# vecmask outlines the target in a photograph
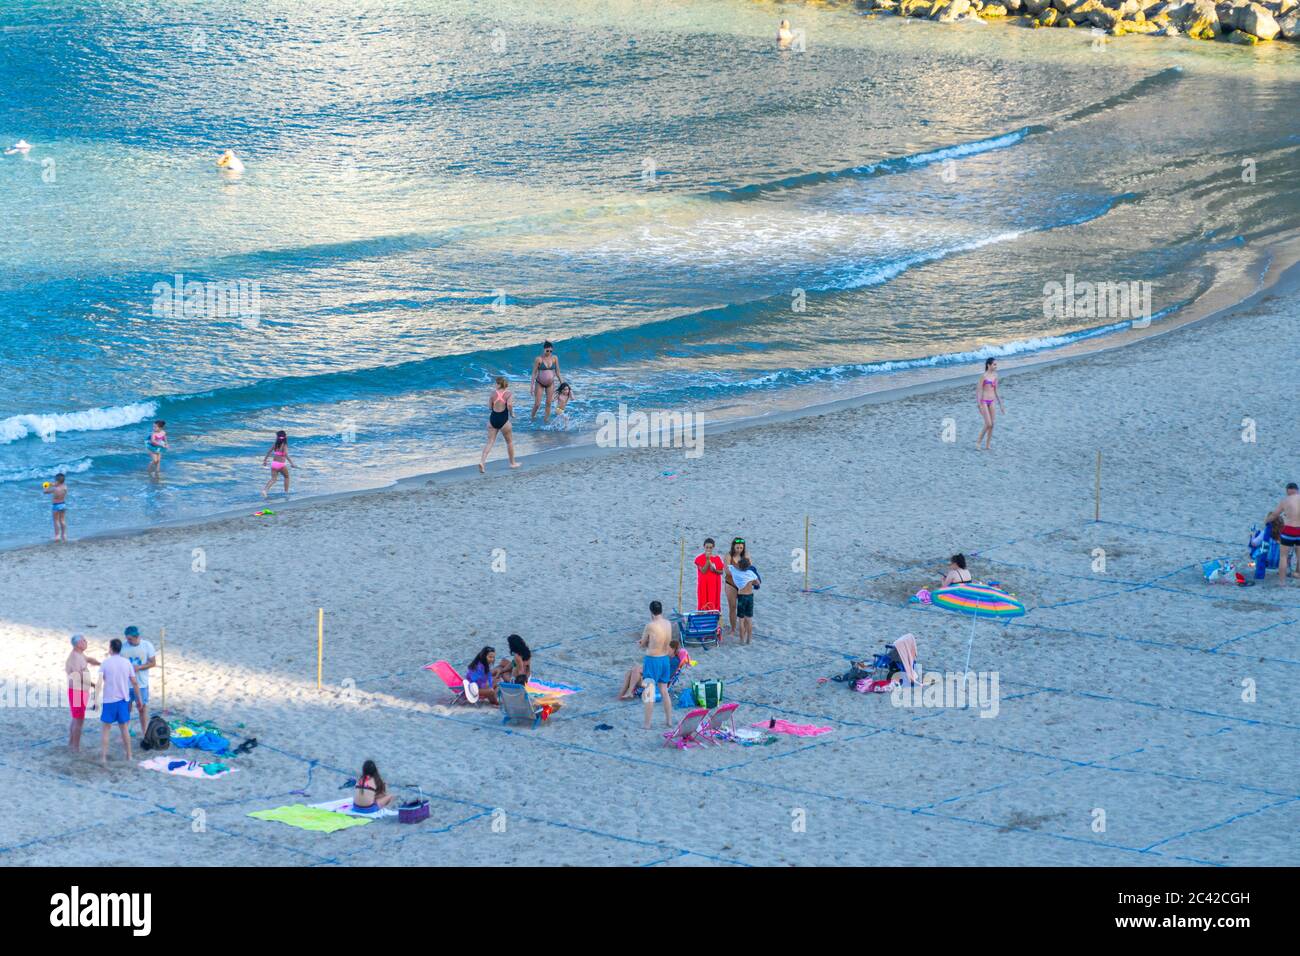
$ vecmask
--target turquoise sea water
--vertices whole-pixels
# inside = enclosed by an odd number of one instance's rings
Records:
[[[569,3],[213,3],[0,3],[0,147],[25,139],[33,148],[0,158],[0,544],[46,538],[49,507],[38,486],[58,469],[69,472],[72,534],[195,516],[260,501],[261,458],[276,427],[289,430],[299,495],[363,487],[478,459],[491,376],[509,374],[524,406],[527,372],[543,338],[552,338],[577,395],[569,429],[517,426],[524,452],[582,439],[600,411],[619,406],[697,410],[717,418],[844,393],[895,368],[1027,352],[1107,332],[1123,322],[1043,316],[1043,285],[1070,275],[1096,281],[1151,281],[1158,315],[1205,295],[1222,268],[1300,223],[1300,48],[1282,43],[1250,49],[1132,36],[1095,49],[1088,33],[866,18],[850,10],[729,2]],[[256,290],[256,316],[212,302],[175,309],[167,289],[197,282]],[[154,417],[166,418],[172,445],[161,483],[146,480],[144,444]],[[807,32],[805,51],[778,51],[771,38],[781,15]],[[247,163],[241,176],[219,173],[214,159],[230,147]]]

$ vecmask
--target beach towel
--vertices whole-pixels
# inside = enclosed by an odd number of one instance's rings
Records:
[[[195,760],[180,760],[174,757],[158,756],[138,763],[141,768],[171,775],[200,779],[209,779],[222,776],[235,772],[237,768],[230,768],[223,765],[217,765],[225,769],[213,772],[208,772]]]
[[[814,725],[801,725],[792,723],[783,719],[776,719],[774,723],[762,722],[751,724],[751,727],[761,728],[773,733],[781,733],[796,736],[809,737],[822,735],[832,731],[833,727],[818,727]]]
[[[246,815],[257,819],[282,823],[289,826],[310,831],[327,833],[369,824],[372,820],[368,817],[349,815],[335,812],[318,807],[296,804],[265,810],[251,812]]]
[[[575,693],[582,689],[578,687],[549,681],[542,681],[530,678],[526,686],[528,693],[532,695],[546,697],[560,697]]]
[[[897,639],[894,643],[894,647],[898,654],[909,682],[914,686],[918,683],[915,665],[918,655],[916,640],[913,634],[909,633]]]
[[[777,738],[772,734],[746,727],[738,727],[731,737],[732,741],[746,746],[765,745],[774,743]]]
[[[359,813],[353,810],[353,801],[350,797],[318,804],[311,806],[332,812],[365,819],[371,819],[385,817],[394,817],[398,815],[396,808],[386,807],[372,813]]]

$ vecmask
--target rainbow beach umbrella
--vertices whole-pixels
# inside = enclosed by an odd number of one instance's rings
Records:
[[[987,584],[965,583],[939,589],[931,593],[932,604],[947,610],[972,616],[972,627],[968,648],[965,671],[969,673],[969,668],[976,623],[979,618],[1009,619],[1026,615],[1026,609],[1022,602],[1006,592]]]

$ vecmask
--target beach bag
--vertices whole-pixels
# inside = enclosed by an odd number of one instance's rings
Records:
[[[692,690],[696,705],[700,707],[713,708],[722,703],[724,684],[719,680],[708,680],[704,681],[697,681],[692,684]]]
[[[398,810],[398,819],[400,824],[414,824],[429,818],[430,814],[430,800],[423,795],[422,789],[417,788],[418,797],[413,800],[400,804]]]
[[[165,750],[170,748],[170,728],[167,722],[159,715],[152,715],[148,723],[145,732],[140,742],[141,750]]]
[[[696,704],[694,686],[683,688],[677,702],[679,707],[688,708],[694,707]]]

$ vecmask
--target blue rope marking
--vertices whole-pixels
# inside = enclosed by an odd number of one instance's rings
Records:
[[[1276,623],[1259,628],[1223,642],[1208,649],[1208,653],[1218,653],[1219,649],[1237,641],[1263,633],[1274,629],[1280,627],[1292,625],[1297,623],[1296,619]]]

